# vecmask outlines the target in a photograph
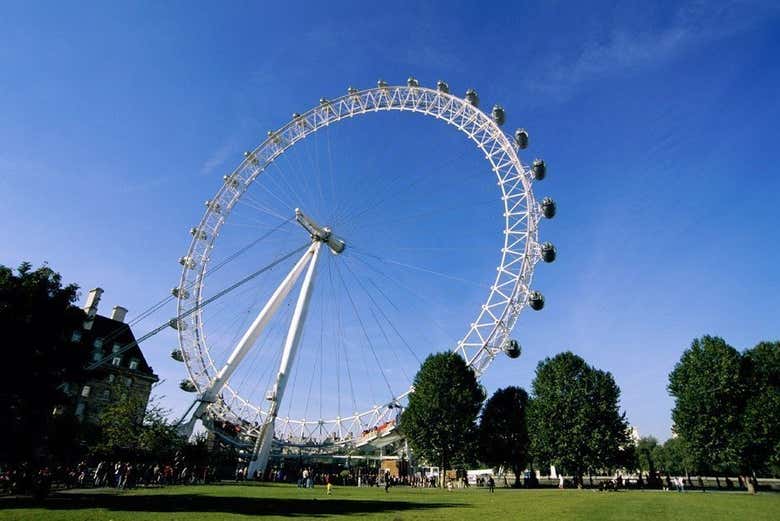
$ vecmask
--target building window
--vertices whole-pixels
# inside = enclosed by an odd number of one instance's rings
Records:
[[[102,397],[107,400],[110,399],[110,390],[107,389],[102,392]]]
[[[85,385],[82,389],[81,396],[85,398],[89,397],[91,389],[91,387],[87,385]]]
[[[80,342],[82,337],[82,334],[80,330],[74,330],[72,334],[71,341],[74,342]]]
[[[125,384],[127,387],[131,387],[133,382],[133,379],[129,377],[128,376],[125,380]]]
[[[96,349],[101,349],[103,345],[103,339],[101,338],[96,338],[93,343],[93,345],[95,348]]]
[[[116,367],[119,367],[121,364],[121,357],[114,357],[112,361],[112,365]]]
[[[108,382],[109,384],[113,384],[115,380],[115,375],[113,374],[109,374],[108,378]]]
[[[96,362],[100,360],[101,360],[102,356],[101,352],[96,350],[97,351],[93,351],[92,356],[92,360]]]
[[[137,370],[138,368],[139,363],[137,359],[132,359],[129,364],[129,369],[133,370]]]
[[[114,344],[113,342],[112,351],[113,353],[117,353],[120,349],[121,347],[119,343],[115,342]]]
[[[82,418],[84,414],[85,407],[85,403],[79,403],[76,408],[75,413],[75,414],[78,418]]]

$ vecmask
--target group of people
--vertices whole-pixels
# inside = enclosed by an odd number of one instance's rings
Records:
[[[306,467],[302,469],[299,473],[297,484],[298,488],[314,488],[314,474],[311,468]],[[329,476],[326,477],[328,484],[330,481]]]
[[[487,477],[478,476],[476,479],[476,485],[479,487],[487,487],[491,493],[495,491],[495,481],[492,475],[488,475]],[[465,481],[468,483],[468,480]]]
[[[214,469],[208,466],[192,467],[185,465],[174,465],[167,463],[134,464],[130,462],[116,462],[100,461],[94,469],[88,467],[82,462],[79,466],[77,482],[78,486],[113,487],[120,489],[126,489],[138,486],[161,486],[179,484],[198,484],[212,481]]]
[[[25,464],[14,466],[9,466],[4,468],[0,468],[0,494],[5,494],[9,493],[16,494],[32,493],[35,496],[42,497],[46,495],[50,489],[53,478],[52,473],[48,467],[34,469]]]
[[[23,493],[40,489],[49,490],[53,485],[64,488],[87,488],[91,487],[104,488],[130,489],[139,486],[161,486],[179,484],[197,484],[210,482],[215,479],[213,467],[205,466],[194,467],[183,464],[157,463],[134,463],[127,461],[110,461],[104,460],[90,466],[85,460],[74,466],[43,467],[33,469],[29,464],[21,464],[0,469],[0,493]]]

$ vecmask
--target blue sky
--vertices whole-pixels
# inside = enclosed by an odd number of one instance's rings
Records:
[[[671,3],[458,2],[332,3],[86,3],[5,3],[0,21],[0,222],[0,264],[49,261],[69,282],[104,288],[103,312],[118,303],[137,313],[164,297],[180,276],[177,260],[189,246],[187,230],[197,222],[224,175],[272,129],[326,97],[341,95],[349,85],[371,87],[379,77],[400,84],[412,73],[426,86],[444,78],[456,94],[476,87],[485,109],[500,102],[508,113],[507,129],[529,128],[532,144],[524,160],[544,157],[550,177],[534,187],[538,196],[552,195],[559,204],[559,216],[543,225],[542,237],[557,244],[559,261],[538,267],[535,284],[548,298],[544,312],[523,314],[514,333],[525,349],[519,361],[499,360],[483,381],[489,390],[512,384],[529,387],[537,361],[568,348],[616,377],[629,420],[644,434],[668,437],[672,402],[665,390],[667,374],[694,336],[717,333],[741,349],[778,336],[780,224],[777,208],[778,179],[780,11],[772,1]],[[437,171],[435,204],[481,205],[493,184],[470,185],[469,172],[478,165],[464,141],[425,121],[391,118],[332,133],[336,168],[346,180],[365,171],[381,179],[397,172]],[[490,217],[470,219],[453,212],[398,231],[413,243],[460,249],[452,258],[427,254],[418,260],[424,266],[442,265],[479,282],[482,263],[493,264],[499,244],[493,247]],[[428,312],[446,324],[419,348],[437,351],[477,293],[470,287],[445,286],[419,276],[408,284],[428,283],[440,307]],[[180,411],[187,398],[175,387],[185,370],[167,357],[177,338],[170,330],[142,346],[150,362],[166,381],[162,388],[169,406]],[[428,207],[433,192],[426,189],[403,196],[381,211],[389,215]],[[462,247],[446,233],[448,224],[474,241]],[[152,319],[137,326],[136,335],[156,325]],[[428,320],[412,311],[398,321]],[[255,302],[246,301],[241,309],[250,316]],[[242,274],[255,264],[248,262],[233,273]],[[171,308],[153,319],[161,321],[174,312]]]

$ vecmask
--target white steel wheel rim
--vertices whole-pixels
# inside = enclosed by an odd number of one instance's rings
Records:
[[[441,91],[417,86],[386,86],[359,91],[325,102],[297,117],[270,135],[229,175],[209,205],[193,235],[179,283],[178,308],[178,334],[181,351],[190,378],[200,394],[207,388],[218,371],[206,343],[201,310],[186,313],[203,302],[203,284],[209,263],[209,255],[231,210],[256,178],[290,147],[318,130],[347,118],[379,111],[410,111],[440,119],[460,130],[482,151],[496,176],[504,207],[504,242],[495,280],[475,320],[453,350],[462,356],[478,377],[483,375],[497,354],[501,353],[522,310],[526,306],[535,265],[541,257],[537,228],[542,214],[533,196],[531,171],[523,165],[517,154],[517,147],[492,118],[463,99]],[[345,433],[354,433],[389,419],[396,404],[411,392],[411,387],[385,404],[348,416],[319,420],[277,418],[277,432],[309,439],[335,433],[342,440]],[[223,401],[208,408],[212,417],[240,423],[250,416],[257,420],[249,429],[248,434],[253,435],[268,416],[268,411],[242,397],[228,382],[222,390]]]

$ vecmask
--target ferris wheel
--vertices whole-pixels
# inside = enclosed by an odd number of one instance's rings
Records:
[[[275,129],[227,176],[195,228],[186,254],[181,257],[182,276],[173,292],[178,301],[178,317],[170,323],[178,332],[179,346],[171,356],[185,364],[189,378],[180,384],[183,390],[197,393],[185,431],[199,419],[215,431],[254,444],[250,472],[265,469],[273,443],[306,446],[358,444],[364,436],[392,426],[412,388],[412,377],[427,354],[447,348],[459,353],[479,377],[500,353],[517,359],[521,346],[509,337],[523,308],[543,309],[544,297],[530,286],[536,263],[555,261],[555,246],[539,240],[539,220],[556,216],[556,203],[549,197],[536,201],[532,183],[546,178],[546,164],[540,159],[524,165],[517,154],[528,146],[528,134],[523,128],[506,135],[504,109],[496,104],[489,115],[479,109],[478,93],[470,88],[463,98],[453,95],[444,81],[429,89],[410,77],[405,86],[392,86],[381,80],[374,89],[349,88],[345,96],[325,100]],[[427,126],[403,113],[422,115],[437,125]],[[220,306],[205,307],[219,297]],[[464,146],[463,136],[476,147]]]

